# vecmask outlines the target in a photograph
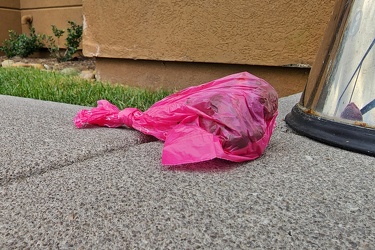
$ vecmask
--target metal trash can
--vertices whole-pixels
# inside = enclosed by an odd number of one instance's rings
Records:
[[[309,137],[328,144],[349,150],[375,156],[375,0],[338,0],[327,28],[322,43],[300,101],[285,118],[287,124],[298,132]]]

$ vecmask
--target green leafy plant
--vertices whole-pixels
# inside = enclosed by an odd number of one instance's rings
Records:
[[[47,36],[47,47],[49,51],[53,57],[57,58],[58,61],[68,61],[72,59],[74,54],[78,51],[79,46],[82,39],[83,27],[82,25],[79,25],[72,21],[67,21],[70,26],[67,30],[67,36],[65,45],[67,49],[61,50],[58,44],[60,39],[66,31],[59,29],[54,25],[52,25],[52,31],[57,40],[51,36]]]
[[[4,41],[2,46],[0,47],[0,51],[4,52],[7,57],[10,58],[15,56],[26,57],[41,49],[43,46],[43,41],[46,35],[40,35],[35,32],[35,28],[30,24],[29,26],[30,32],[29,36],[25,34],[18,34],[13,30],[9,30],[9,38]]]

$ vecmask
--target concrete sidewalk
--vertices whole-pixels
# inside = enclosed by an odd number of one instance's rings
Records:
[[[280,99],[278,125],[264,155],[255,161],[239,164],[218,160],[175,167],[163,167],[160,163],[163,143],[129,129],[111,129],[105,128],[75,129],[71,119],[83,107],[0,95],[0,249],[198,249],[268,249],[272,248],[297,249],[375,249],[375,158],[342,150],[319,143],[293,133],[282,120],[299,99],[299,94]]]

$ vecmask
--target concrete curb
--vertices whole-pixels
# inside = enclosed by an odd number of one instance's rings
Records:
[[[9,107],[15,105],[11,114],[1,114],[2,138],[14,139],[12,148],[21,148],[31,154],[29,162],[35,159],[40,159],[52,154],[28,142],[33,138],[46,139],[60,127],[55,138],[67,137],[59,145],[61,152],[75,152],[66,157],[72,161],[51,171],[49,166],[59,162],[60,152],[49,163],[39,160],[44,171],[14,179],[0,186],[0,249],[32,248],[75,249],[268,249],[278,248],[293,249],[370,249],[374,248],[375,208],[374,168],[375,158],[341,150],[321,144],[296,134],[285,125],[283,118],[298,100],[300,95],[280,99],[278,124],[268,148],[263,156],[255,161],[239,164],[219,160],[168,168],[161,165],[160,160],[163,143],[158,141],[143,143],[137,143],[138,134],[134,131],[110,129],[74,130],[71,123],[71,116],[82,107],[0,96],[1,101],[6,100]],[[17,139],[21,132],[26,133],[21,127],[30,123],[30,118],[34,122],[25,140]],[[14,163],[7,161],[8,172],[14,167],[23,170],[28,164],[18,167],[21,160]],[[8,155],[18,158],[26,156],[13,150],[5,149]],[[45,124],[39,119],[53,115],[57,123],[49,122]],[[90,157],[83,157],[79,147],[88,147],[86,152]],[[82,135],[89,137],[83,142],[75,138]],[[39,113],[36,117],[26,115],[31,111]],[[19,128],[12,134],[11,126]],[[14,122],[4,122],[4,117]],[[48,132],[38,133],[38,128]],[[6,158],[1,150],[2,161]]]

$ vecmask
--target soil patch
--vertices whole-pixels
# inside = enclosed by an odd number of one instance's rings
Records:
[[[95,58],[79,57],[73,59],[73,60],[65,62],[58,62],[56,58],[47,57],[45,58],[31,57],[25,58],[17,57],[9,58],[15,62],[42,64],[46,69],[48,69],[60,71],[66,68],[74,68],[80,71],[89,70],[95,70]],[[4,62],[2,61],[7,60],[9,59],[5,56],[0,56],[0,62]]]

